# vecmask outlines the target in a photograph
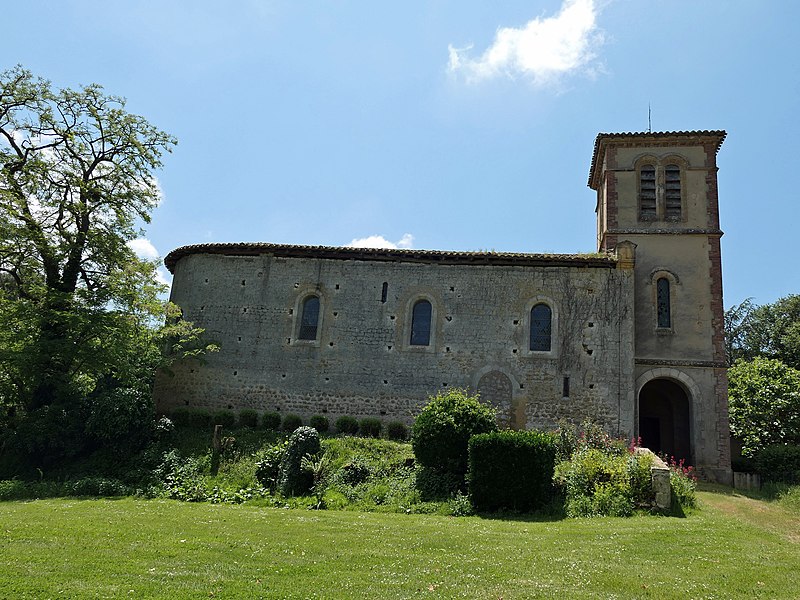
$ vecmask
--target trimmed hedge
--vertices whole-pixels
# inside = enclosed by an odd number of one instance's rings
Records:
[[[236,416],[232,411],[223,409],[215,411],[212,415],[212,425],[221,425],[225,428],[231,429],[235,426],[236,422]]]
[[[778,482],[790,484],[800,484],[800,446],[794,445],[770,445],[757,452],[754,460],[757,471],[764,481]]]
[[[386,434],[388,439],[396,441],[406,441],[408,438],[408,429],[406,425],[399,421],[390,421],[386,427]]]
[[[183,408],[178,408],[171,413],[169,417],[176,426],[201,429],[210,429],[213,424],[212,413],[205,409]]]
[[[293,432],[303,424],[302,419],[299,415],[293,414],[287,414],[284,418],[282,423],[281,428],[284,432],[291,433]]]
[[[518,431],[504,430],[476,435],[469,439],[469,464],[468,481],[471,501],[476,510],[493,511],[504,509],[529,512],[542,507],[552,499],[554,492],[552,482],[558,441],[552,434],[535,431]]]
[[[282,419],[280,414],[276,412],[267,412],[263,414],[261,422],[263,428],[275,431],[279,431]]]
[[[454,388],[445,393],[430,397],[429,402],[415,419],[412,430],[412,445],[417,463],[423,467],[438,473],[443,478],[459,482],[457,489],[452,489],[451,493],[466,487],[465,477],[468,471],[468,444],[470,437],[476,434],[492,432],[497,430],[496,413],[492,407],[482,403],[476,395],[471,395],[465,390]],[[424,499],[435,499],[434,493],[423,486],[420,491]]]
[[[335,428],[337,433],[351,435],[357,434],[358,430],[358,423],[357,419],[351,416],[344,415],[337,418],[335,422]]]
[[[256,428],[258,423],[258,414],[255,410],[249,409],[244,409],[239,412],[238,417],[238,422],[240,427]]]
[[[310,417],[309,422],[310,426],[317,430],[318,432],[322,433],[326,433],[329,429],[329,422],[328,418],[322,415],[314,415]]]
[[[362,436],[367,437],[378,438],[380,437],[383,425],[379,418],[366,417],[359,422],[359,432]]]

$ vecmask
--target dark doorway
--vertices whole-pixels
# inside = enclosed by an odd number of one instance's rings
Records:
[[[661,453],[691,462],[689,403],[688,395],[681,386],[673,381],[665,379],[654,379],[644,385],[639,394],[639,433],[642,440],[642,445],[657,453]]]

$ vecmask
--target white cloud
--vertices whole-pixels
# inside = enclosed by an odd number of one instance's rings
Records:
[[[171,286],[172,278],[172,274],[167,271],[165,267],[158,267],[156,271],[156,279],[159,283],[167,286]]]
[[[394,249],[403,248],[407,249],[412,248],[414,238],[412,234],[406,233],[396,242],[390,241],[380,235],[373,235],[363,238],[354,239],[344,247],[367,248],[385,248]]]
[[[564,0],[559,13],[551,17],[537,17],[521,28],[502,27],[498,29],[492,45],[476,60],[467,55],[472,46],[460,49],[449,45],[449,71],[462,74],[470,81],[484,80],[503,75],[513,78],[520,75],[531,79],[534,83],[543,84],[557,80],[560,76],[584,68],[590,72],[590,64],[595,57],[595,49],[604,42],[597,28],[596,19],[598,11],[594,0]]]
[[[140,258],[150,260],[155,259],[159,257],[159,253],[157,250],[149,240],[145,238],[136,238],[138,239],[131,240],[127,242],[128,247]]]

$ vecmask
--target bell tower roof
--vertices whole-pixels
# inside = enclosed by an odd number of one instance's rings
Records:
[[[704,130],[700,131],[654,132],[604,133],[600,133],[596,136],[589,175],[588,186],[597,191],[600,180],[606,149],[610,146],[693,146],[709,144],[713,145],[715,153],[718,152],[727,134],[725,130]]]

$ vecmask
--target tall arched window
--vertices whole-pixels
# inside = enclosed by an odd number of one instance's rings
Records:
[[[657,300],[657,328],[671,328],[670,299],[670,286],[668,278],[662,277],[657,280]]]
[[[551,348],[552,326],[552,312],[550,307],[543,303],[538,303],[531,309],[530,320],[530,351],[542,351],[549,352]]]
[[[657,215],[656,182],[656,169],[654,165],[646,164],[641,167],[640,171],[639,192],[640,218],[644,220],[651,220],[656,219]]]
[[[426,346],[430,345],[432,306],[428,300],[419,300],[414,305],[412,312],[412,319],[410,345]]]
[[[666,165],[664,172],[665,176],[665,214],[667,219],[678,220],[681,218],[681,180],[680,167],[674,164]]]
[[[316,340],[317,336],[320,307],[320,299],[316,296],[309,296],[304,301],[302,307],[302,313],[299,331],[298,338],[302,340]]]

